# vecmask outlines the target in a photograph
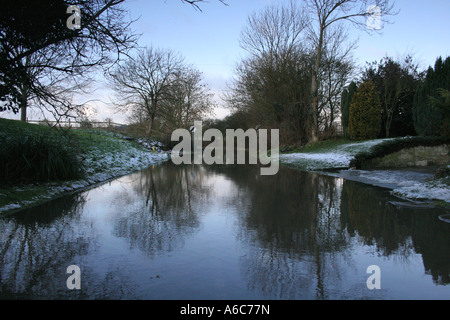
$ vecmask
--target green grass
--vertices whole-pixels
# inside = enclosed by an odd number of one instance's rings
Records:
[[[31,124],[20,121],[0,118],[0,132],[10,133],[12,134],[16,133],[17,134],[21,134],[28,131],[30,132],[37,133],[50,133],[52,130],[52,128],[46,126],[34,124]]]
[[[288,152],[286,152],[287,154],[294,153],[318,153],[316,152],[324,153],[328,151],[331,151],[340,146],[355,142],[345,138],[338,138],[340,139],[335,139],[325,140],[313,143],[308,144],[304,146],[300,147]]]
[[[0,119],[0,179],[9,184],[76,179],[83,177],[86,173],[86,159],[90,157],[89,165],[97,161],[99,165],[98,170],[102,170],[100,159],[106,155],[113,156],[119,153],[127,152],[131,153],[135,150],[142,150],[146,149],[137,143],[124,140],[122,135],[105,131],[90,129],[57,129],[35,124],[30,124],[14,120]]]
[[[125,141],[123,138],[124,136],[120,134],[106,131],[102,130],[90,129],[75,129],[71,132],[77,139],[78,144],[83,153],[96,152],[104,153],[109,152],[118,152],[123,151],[129,148],[130,146],[139,150],[146,150],[143,146],[133,141]]]
[[[434,200],[436,201],[432,201],[432,204],[436,206],[437,207],[447,210],[450,210],[450,203],[447,202],[442,200]]]
[[[358,158],[372,158],[381,156],[398,151],[402,149],[418,146],[433,146],[440,145],[445,143],[450,144],[450,139],[439,137],[425,137],[417,136],[415,137],[404,137],[384,139],[362,140],[352,140],[345,138],[330,139],[308,144],[304,146],[296,148],[284,153],[286,154],[299,153],[323,153],[332,152],[338,150],[349,150],[356,151]],[[378,141],[381,143],[375,143],[372,147],[368,149],[363,147],[366,143],[376,142]],[[361,147],[359,151],[358,146],[363,146]]]
[[[3,185],[3,187],[0,187],[0,208],[9,205],[14,204],[21,203],[20,207],[15,209],[21,209],[25,207],[27,203],[35,205],[39,203],[35,201],[37,198],[42,196],[46,191],[46,186],[42,185],[31,185],[15,186],[11,186]],[[8,212],[12,214],[15,210],[13,209]],[[48,199],[42,198],[41,202]]]

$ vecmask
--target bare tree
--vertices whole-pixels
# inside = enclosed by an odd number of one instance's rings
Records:
[[[167,129],[171,132],[173,129],[186,127],[193,124],[194,120],[201,120],[206,116],[212,114],[214,108],[213,95],[209,90],[204,82],[203,76],[201,72],[193,67],[184,67],[176,74],[174,80],[166,92],[162,104],[162,120],[166,125]]]
[[[242,32],[240,44],[251,56],[242,61],[236,70],[238,78],[232,91],[234,97],[228,100],[231,105],[247,112],[261,123],[268,124],[268,118],[282,129],[282,139],[285,134],[291,143],[305,143],[310,140],[311,124],[310,120],[311,96],[310,86],[312,79],[311,70],[315,68],[316,58],[314,44],[314,38],[309,31],[310,20],[304,7],[300,7],[292,0],[287,6],[273,5],[250,16],[247,25]],[[355,43],[347,43],[347,34],[343,26],[338,24],[327,29],[323,36],[322,55],[316,79],[319,84],[317,91],[317,126],[329,133],[333,131],[334,122],[339,112],[341,93],[353,69],[351,53]]]
[[[241,47],[252,55],[258,57],[273,57],[277,59],[282,59],[289,55],[294,54],[296,50],[302,47],[302,34],[307,26],[307,21],[301,10],[300,11],[295,2],[291,1],[289,7],[272,5],[260,12],[256,12],[249,17],[246,25],[241,33],[240,43]]]
[[[37,107],[46,118],[50,112],[57,121],[62,118],[78,116],[82,105],[73,104],[73,97],[76,92],[88,92],[89,83],[92,81],[88,73],[82,74],[80,73],[83,68],[68,74],[56,68],[47,66],[51,63],[55,66],[61,63],[65,58],[54,51],[45,49],[40,52],[35,53],[22,59],[19,63],[25,72],[27,80],[17,83],[17,88],[20,93],[18,101],[22,121],[27,121],[27,112],[29,107]]]
[[[184,60],[180,55],[170,50],[162,49],[157,49],[151,47],[140,50],[136,57],[128,59],[125,63],[119,65],[110,73],[109,78],[112,85],[117,94],[118,105],[122,110],[127,111],[131,109],[143,113],[148,118],[147,135],[151,136],[155,118],[161,113],[161,104],[168,89],[174,82],[182,68]]]
[[[21,111],[21,119],[25,121],[27,117],[27,107],[32,103],[50,111],[57,118],[72,115],[80,107],[71,103],[69,93],[80,89],[80,79],[99,66],[107,70],[117,63],[122,55],[126,55],[136,44],[137,36],[130,31],[131,21],[126,19],[126,10],[121,6],[125,0],[65,0],[15,1],[1,0],[0,11],[0,111],[10,110],[16,113]],[[69,29],[66,25],[68,7],[78,6],[82,18],[74,29]],[[180,0],[200,10],[200,4],[204,0]],[[64,89],[62,78],[70,84]],[[61,96],[62,91],[66,96]],[[218,0],[225,4],[224,0]],[[41,81],[47,77],[47,81]]]
[[[342,25],[338,25],[327,32],[326,44],[324,47],[323,57],[318,76],[320,80],[320,84],[318,96],[318,125],[322,133],[326,136],[335,135],[335,120],[340,116],[341,95],[350,77],[354,72],[355,68],[351,54],[357,42],[350,43],[345,47],[347,36],[346,31]]]
[[[319,95],[320,80],[319,75],[320,68],[322,61],[327,31],[340,22],[349,22],[356,27],[363,29],[368,30],[365,19],[376,14],[376,18],[380,20],[379,28],[383,27],[381,22],[387,22],[387,17],[394,14],[393,9],[393,5],[390,0],[305,0],[305,9],[309,12],[312,19],[310,26],[310,34],[315,43],[315,63],[312,70],[311,89],[311,95],[312,97],[310,115],[311,136],[310,141],[318,141]]]
[[[83,17],[79,28],[70,30],[66,27],[66,23],[56,26],[51,26],[53,33],[41,40],[28,46],[18,54],[11,60],[15,62],[23,58],[31,55],[45,48],[50,48],[57,45],[54,49],[67,49],[66,54],[70,54],[74,64],[65,67],[67,68],[74,67],[76,62],[83,61],[83,65],[97,65],[103,61],[107,61],[110,56],[107,52],[113,50],[117,53],[121,53],[123,49],[128,49],[130,41],[136,40],[134,35],[130,34],[128,28],[132,22],[126,22],[123,18],[126,12],[120,5],[126,0],[84,0],[76,3],[82,13]],[[59,5],[70,5],[72,1],[60,1]],[[93,47],[99,52],[94,55],[89,51]],[[61,22],[57,20],[47,22],[47,24],[55,24]],[[82,56],[90,52],[91,56]],[[43,9],[49,10],[49,8],[44,8]]]
[[[208,2],[204,0],[181,0],[181,1],[189,4],[193,6],[197,9],[201,11],[201,9],[199,5],[201,3]],[[227,5],[227,2],[224,0],[217,0],[220,2],[226,5]]]
[[[240,45],[249,53],[249,57],[245,58],[237,65],[236,72],[237,76],[227,100],[236,111],[246,113],[251,120],[249,125],[261,125],[280,128],[282,141],[286,143],[296,143],[302,140],[305,135],[304,125],[306,117],[303,112],[307,106],[303,102],[308,100],[309,90],[304,89],[309,83],[310,56],[304,42],[304,33],[307,21],[305,16],[293,0],[288,6],[272,5],[260,12],[256,12],[249,17],[247,25],[242,31]]]

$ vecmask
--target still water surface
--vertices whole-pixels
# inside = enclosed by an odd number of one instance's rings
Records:
[[[259,176],[259,168],[238,166],[176,166],[169,163],[118,179],[91,190],[64,197],[0,220],[0,298],[25,299],[338,299],[450,299],[450,224],[437,219],[445,212],[433,209],[400,209],[389,203],[394,200],[386,190],[338,178],[284,168],[275,176]],[[81,270],[81,290],[67,290],[66,282],[70,275],[65,272],[70,265],[78,265]],[[381,290],[368,290],[366,283],[368,278],[367,267],[378,265],[381,271]]]

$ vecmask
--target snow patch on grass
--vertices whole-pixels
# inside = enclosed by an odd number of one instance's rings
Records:
[[[349,180],[356,181],[376,186],[390,189],[392,194],[399,197],[414,200],[438,200],[450,202],[450,178],[434,179],[434,174],[430,172],[423,172],[411,169],[412,170],[343,170],[336,174],[330,174]]]
[[[21,208],[22,205],[16,203],[12,203],[14,204],[11,204],[4,206],[1,208],[0,207],[0,212],[10,210],[17,209]]]
[[[384,142],[394,140],[400,138],[391,138],[387,139],[382,139],[372,140],[347,144],[336,147],[336,152],[341,153],[347,154],[352,156],[352,158],[358,154],[358,153],[371,151],[370,150],[371,148]]]
[[[409,184],[403,183],[393,190],[391,194],[401,197],[420,200],[424,199],[441,200],[450,203],[450,186],[445,178],[424,182],[413,182]]]
[[[286,154],[281,154],[280,159],[281,163],[288,164],[307,170],[316,170],[349,167],[351,162],[358,153],[368,151],[374,146],[392,139],[377,139],[379,140],[374,140],[352,143],[326,148],[321,149],[315,152],[306,152]]]
[[[162,151],[158,148],[154,151],[138,144],[124,139],[121,135],[105,133],[96,134],[96,138],[100,138],[97,142],[89,146],[86,152],[80,155],[83,162],[85,173],[83,178],[78,180],[46,183],[44,186],[45,193],[38,196],[15,203],[11,203],[0,207],[0,212],[5,212],[10,210],[19,209],[30,204],[39,202],[45,199],[50,199],[61,195],[68,192],[72,192],[128,174],[137,171],[145,169],[153,165],[162,163],[170,159],[169,153]]]
[[[303,168],[307,170],[314,170],[328,168],[337,168],[348,167],[352,158],[354,157],[346,154],[332,153],[298,153],[294,154],[288,154],[280,155],[280,162],[287,164],[291,164]]]

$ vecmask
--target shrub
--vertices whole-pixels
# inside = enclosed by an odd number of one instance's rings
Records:
[[[377,138],[381,127],[381,104],[375,89],[375,86],[372,81],[368,81],[361,84],[354,95],[350,107],[350,112],[348,132],[351,139],[357,140],[372,139]]]
[[[0,180],[7,182],[37,182],[79,178],[82,172],[81,167],[81,162],[78,158],[76,149],[70,146],[69,138],[55,133],[33,132],[14,135],[0,135]]]

